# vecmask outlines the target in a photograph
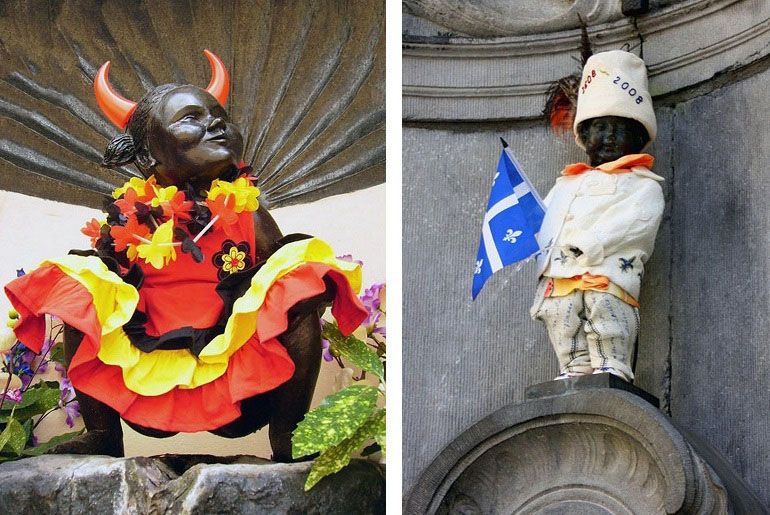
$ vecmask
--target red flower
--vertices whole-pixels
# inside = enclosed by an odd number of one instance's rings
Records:
[[[138,222],[135,216],[129,215],[128,220],[125,226],[116,225],[111,227],[110,234],[114,240],[115,244],[115,251],[120,252],[127,248],[127,244],[137,244],[143,242],[136,237],[147,238],[150,232],[147,226],[138,224]]]
[[[217,216],[218,218],[214,224],[216,227],[224,229],[225,233],[230,235],[230,227],[238,222],[238,217],[233,209],[235,202],[234,196],[226,195],[219,195],[214,201],[207,199],[206,202],[211,212],[212,219]],[[226,197],[230,202],[226,202]],[[233,204],[231,206],[227,204]]]
[[[114,203],[120,210],[124,215],[130,215],[136,212],[136,208],[135,205],[139,200],[137,193],[133,188],[128,188],[124,195],[121,199],[115,201]]]
[[[178,191],[171,199],[168,203],[161,204],[164,212],[164,217],[168,218],[173,217],[175,221],[178,220],[182,220],[186,221],[191,219],[192,217],[189,213],[193,206],[193,201],[185,200],[186,196],[184,192]]]
[[[96,219],[92,217],[92,220],[86,223],[86,225],[80,230],[83,234],[91,238],[91,246],[95,248],[96,242],[101,236],[101,223]]]

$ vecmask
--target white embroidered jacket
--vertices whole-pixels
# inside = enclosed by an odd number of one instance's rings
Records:
[[[594,169],[579,174],[559,177],[544,201],[547,208],[543,223],[537,238],[542,248],[551,247],[538,257],[538,275],[557,278],[567,278],[586,273],[605,276],[638,300],[645,264],[652,253],[656,235],[664,209],[664,196],[659,182],[665,180],[643,166],[634,166],[628,172],[608,173]],[[571,248],[581,249],[582,254],[576,257]]]

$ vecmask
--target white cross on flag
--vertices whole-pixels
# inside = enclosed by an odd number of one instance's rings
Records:
[[[474,300],[486,281],[494,273],[506,266],[530,258],[540,250],[535,235],[539,232],[545,213],[545,206],[529,180],[521,169],[512,153],[503,141],[504,148],[501,154],[482,227],[481,239],[473,277],[472,295]]]

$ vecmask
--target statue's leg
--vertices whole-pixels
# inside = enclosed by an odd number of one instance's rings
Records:
[[[269,393],[270,405],[269,434],[274,461],[288,462],[293,461],[291,449],[292,432],[308,411],[320,369],[322,348],[321,339],[320,319],[316,309],[302,313],[290,315],[291,326],[279,339],[286,348],[295,365],[295,372],[291,379],[276,389]]]
[[[50,453],[67,454],[98,454],[119,457],[124,456],[122,433],[119,415],[116,411],[105,404],[75,389],[76,396],[87,432],[74,439],[56,446],[49,451]],[[65,358],[68,365],[82,341],[84,334],[66,325],[64,333],[64,344]]]
[[[259,394],[241,401],[241,416],[227,424],[210,432],[219,436],[230,438],[236,438],[245,436],[254,432],[263,427],[269,422],[270,412],[270,403],[268,394]]]
[[[542,298],[534,315],[536,319],[541,320],[545,325],[551,342],[558,359],[560,372],[558,379],[581,375],[591,374],[593,370],[590,359],[588,344],[583,326],[585,322],[583,295],[583,291],[577,290],[567,295],[554,297]],[[538,287],[539,292],[543,289]]]
[[[636,341],[639,330],[639,322],[638,309],[626,303],[612,294],[592,291],[586,291],[585,296],[586,322],[586,330],[592,366],[597,372],[609,372],[629,382],[633,382],[634,378],[632,363]]]

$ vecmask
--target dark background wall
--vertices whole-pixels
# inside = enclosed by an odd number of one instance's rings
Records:
[[[711,73],[685,87],[670,87],[655,76],[655,55],[645,48],[660,131],[650,151],[656,158],[654,171],[665,178],[666,211],[646,274],[640,301],[642,322],[636,384],[660,398],[663,411],[716,446],[765,503],[770,505],[770,406],[766,392],[770,389],[770,328],[767,280],[770,272],[770,211],[766,173],[770,165],[767,92],[770,82],[767,57],[760,53],[738,63],[723,62],[721,72]],[[543,120],[529,114],[525,103],[509,120],[463,119],[457,113],[446,119],[427,120],[415,103],[405,105],[403,139],[404,269],[404,309],[403,464],[404,492],[408,491],[436,454],[467,426],[508,403],[522,401],[527,386],[554,378],[558,367],[544,328],[528,317],[536,280],[533,263],[517,271],[510,266],[490,279],[475,302],[471,302],[470,287],[484,209],[500,151],[499,136],[504,137],[541,194],[546,194],[564,165],[586,158],[574,142],[553,136]],[[410,85],[409,59],[405,59],[405,95],[418,90]],[[759,3],[743,2],[756,25]],[[411,27],[428,25],[408,18]]]
[[[202,0],[123,1],[117,0],[12,0],[0,2],[0,189],[64,202],[100,208],[103,196],[137,172],[129,166],[114,171],[99,166],[106,143],[121,131],[103,116],[94,98],[93,79],[99,66],[110,59],[110,81],[121,95],[136,101],[158,84],[175,83],[207,87],[211,71],[202,49],[208,48],[222,59],[230,74],[230,93],[226,107],[244,135],[244,161],[256,170],[263,201],[271,207],[302,203],[383,183],[385,179],[384,39],[384,2],[380,0],[306,0],[214,2]]]

